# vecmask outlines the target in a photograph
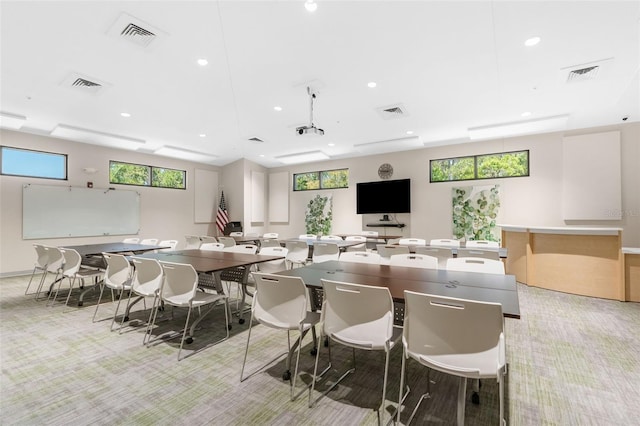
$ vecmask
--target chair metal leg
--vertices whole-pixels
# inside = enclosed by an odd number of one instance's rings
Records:
[[[78,278],[74,276],[73,279],[69,278],[70,282],[70,288],[65,302],[65,306],[68,306],[68,304],[76,279]]]
[[[180,361],[181,360],[180,355],[183,347],[187,332],[188,328],[188,325],[192,309],[192,307],[190,303],[186,320],[182,337],[179,350],[178,357],[178,361]]]
[[[466,377],[460,377],[459,380],[458,398],[457,407],[457,426],[464,426],[465,409],[466,397],[466,387],[467,381]]]
[[[27,295],[31,284],[33,279],[35,275],[38,270],[42,270],[43,272],[42,277],[41,275],[40,280],[41,282],[46,274],[46,264],[44,269],[40,269],[39,267],[35,266],[31,276],[30,280],[26,289],[25,290],[25,295]]]
[[[120,290],[120,292],[114,313],[111,325],[110,326],[110,331],[114,331],[113,328],[113,326],[115,323],[116,318],[119,311],[119,307],[121,303],[122,298],[125,292],[125,290],[124,288]]]
[[[153,303],[149,318],[147,322],[147,326],[143,338],[143,345],[148,347],[151,340],[151,332],[156,320],[157,314],[161,301],[157,292],[154,296]]]
[[[95,322],[96,315],[98,311],[99,306],[103,295],[105,285],[104,282],[103,282],[101,286],[101,289],[98,301],[97,302],[93,317],[92,322]]]
[[[329,358],[329,363],[327,367],[321,372],[319,376],[317,374],[317,369],[320,351],[319,347],[316,356],[316,362],[314,370],[314,375],[310,395],[309,407],[312,408],[321,398],[325,396],[339,384],[344,378],[350,374],[354,373],[356,369],[355,362],[355,349],[352,347],[353,367],[347,370],[326,390],[314,401],[312,401],[312,393],[315,388],[315,384],[318,379],[331,369],[332,365],[331,358],[331,347],[330,342],[328,346]],[[321,335],[322,338],[322,332]]]

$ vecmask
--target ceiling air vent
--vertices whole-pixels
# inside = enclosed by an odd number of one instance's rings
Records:
[[[400,118],[405,117],[408,115],[404,106],[400,104],[399,104],[378,108],[376,110],[381,117],[386,120]]]
[[[75,87],[83,87],[90,88],[101,87],[102,85],[98,83],[88,80],[81,78],[77,78],[71,85]]]
[[[560,78],[562,82],[566,84],[594,80],[600,80],[607,75],[608,70],[613,62],[613,57],[588,63],[580,64],[560,69]]]
[[[130,23],[121,31],[120,36],[128,40],[143,47],[147,47],[155,38],[157,36],[153,32],[133,23]]]
[[[156,40],[160,37],[167,34],[161,30],[133,16],[123,12],[107,32],[108,35],[114,38],[127,41],[140,47],[145,48],[149,47]]]
[[[593,79],[597,77],[600,66],[591,66],[588,67],[570,71],[568,75],[567,82],[584,81]]]
[[[61,84],[65,87],[71,88],[79,92],[92,94],[96,94],[100,92],[103,88],[111,86],[105,82],[95,78],[80,74],[76,72],[72,72],[65,78]]]
[[[257,143],[263,143],[264,141],[257,137],[252,137],[248,139],[249,141]]]

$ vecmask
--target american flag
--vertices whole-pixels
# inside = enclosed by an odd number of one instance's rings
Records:
[[[229,219],[225,200],[224,196],[224,192],[222,190],[220,201],[217,212],[216,219],[216,225],[218,230],[220,234],[224,234],[224,229],[227,223],[229,223]]]

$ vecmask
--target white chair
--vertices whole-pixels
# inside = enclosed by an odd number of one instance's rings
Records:
[[[404,392],[406,365],[409,358],[428,368],[459,377],[457,420],[457,425],[463,425],[466,395],[466,378],[478,379],[496,378],[499,386],[500,423],[505,425],[503,404],[504,398],[504,376],[506,372],[506,360],[502,308],[499,303],[479,302],[405,291],[405,315],[403,331],[403,352],[400,385],[400,394]],[[423,400],[429,397],[429,379],[427,378],[427,393],[421,397],[406,424],[410,423]],[[398,410],[396,421],[400,420],[401,410]],[[401,403],[406,398],[405,394],[400,399]]]
[[[372,231],[364,230],[361,232],[363,236],[365,236],[369,238],[374,238],[378,237],[379,234],[378,231]]]
[[[329,340],[329,346],[334,342],[352,348],[353,366],[344,373],[319,397],[314,402],[312,399],[317,379],[313,380],[309,400],[310,407],[335,387],[349,374],[355,372],[355,349],[385,351],[385,364],[382,391],[382,399],[380,407],[377,411],[379,425],[384,411],[390,352],[400,337],[402,330],[394,326],[394,305],[388,288],[331,281],[322,279],[324,298],[321,316],[322,327],[319,340],[323,342],[323,336],[327,336]],[[320,356],[321,348],[317,351],[313,378],[318,378],[318,363]],[[329,349],[329,365],[321,372],[322,377],[332,366],[330,346]]]
[[[431,239],[429,245],[432,246],[453,247],[455,248],[460,247],[460,241],[456,240],[448,239]]]
[[[30,286],[35,274],[39,271],[43,273],[40,279],[40,284],[45,278],[47,273],[48,253],[44,246],[39,244],[33,244],[37,256],[32,274],[27,287],[25,290],[25,295],[27,295]],[[38,286],[41,287],[41,284]]]
[[[260,241],[260,246],[263,247],[281,247],[279,240],[275,239],[264,239]]]
[[[308,311],[308,293],[302,278],[259,273],[254,274],[256,289],[251,309],[252,313],[248,331],[247,342],[241,372],[241,382],[252,376],[280,359],[283,355],[287,355],[286,370],[283,375],[283,380],[290,380],[291,401],[295,399],[294,392],[296,385],[301,347],[303,338],[308,331],[312,330],[315,348],[317,351],[317,341],[314,328],[320,319],[320,313]],[[258,322],[270,328],[287,331],[287,350],[245,377],[244,372],[251,338],[252,324],[254,319]],[[291,350],[290,331],[298,330],[296,361],[293,376],[291,376]],[[264,348],[261,344],[261,357],[264,353]]]
[[[184,327],[181,331],[182,336],[178,356],[178,361],[182,360],[180,356],[185,342],[189,344],[193,342],[193,337],[196,327],[205,316],[220,302],[224,303],[225,311],[225,326],[226,336],[215,343],[228,339],[230,330],[229,319],[230,315],[227,295],[221,294],[209,293],[198,289],[198,275],[192,265],[166,262],[161,262],[164,278],[159,294],[159,300],[155,303],[149,333],[153,330],[157,316],[158,309],[161,303],[169,306],[188,309]],[[188,327],[193,308],[198,308],[199,317]],[[209,310],[201,312],[200,308],[210,304]],[[171,336],[176,337],[180,332]]]
[[[285,246],[288,250],[286,259],[290,264],[291,268],[295,265],[299,266],[303,266],[307,264],[309,255],[309,247],[307,243],[303,241],[286,241]]]
[[[467,240],[465,244],[466,249],[467,248],[480,248],[478,249],[487,248],[492,248],[496,249],[500,247],[498,242],[494,241],[482,240]]]
[[[389,265],[390,260],[390,256],[398,254],[410,254],[409,246],[391,245],[379,244],[375,246],[377,247],[377,252],[381,257],[380,263]]]
[[[159,246],[164,247],[168,247],[166,248],[156,250],[156,252],[160,252],[173,251],[177,248],[178,240],[163,240],[158,243]]]
[[[500,260],[499,253],[497,250],[486,250],[478,249],[462,248],[457,249],[457,257],[459,258],[464,257],[468,257],[483,258],[495,260]]]
[[[213,251],[223,251],[225,248],[224,244],[216,242],[211,242],[209,243],[204,243],[200,246],[200,250]]]
[[[236,245],[224,248],[224,251],[228,252],[241,253],[252,254],[256,254],[258,248],[256,245],[248,244],[243,244],[241,245]]]
[[[343,240],[342,237],[334,235],[324,235],[320,237],[320,240],[325,241],[341,241]]]
[[[218,237],[218,242],[224,244],[225,248],[232,247],[236,245],[236,242],[234,238],[225,236],[222,236]]]
[[[314,245],[312,259],[313,263],[319,263],[328,261],[333,260],[339,260],[339,255],[340,251],[338,245],[334,243],[324,243],[316,242]]]
[[[279,234],[274,232],[270,232],[272,233],[267,233],[263,234],[262,238],[267,239],[277,239],[279,238]]]
[[[46,272],[40,282],[37,290],[35,294],[35,299],[38,300],[41,292],[46,281],[46,276],[50,274],[54,274],[54,278],[52,282],[51,286],[56,283],[61,274],[64,263],[64,257],[60,249],[56,247],[43,246],[46,253],[47,263],[46,268]],[[51,291],[52,289],[48,290]]]
[[[438,269],[438,259],[432,256],[417,254],[410,254],[397,254],[391,256],[389,264],[392,266],[401,266],[419,268],[434,269]]]
[[[416,246],[414,249],[416,254],[426,255],[436,257],[438,260],[438,269],[446,269],[446,264],[447,260],[453,257],[453,252],[452,248],[442,247],[420,246]]]
[[[275,273],[283,271],[287,269],[287,264],[286,257],[288,253],[288,248],[277,246],[279,247],[261,247],[258,254],[262,255],[279,256],[284,256],[284,258],[282,259],[265,262],[257,263],[256,266],[258,271],[268,273]]]
[[[243,232],[237,231],[233,231],[235,232],[230,232],[229,235],[231,237],[240,237],[244,236]]]
[[[131,270],[130,263],[124,255],[108,253],[102,253],[107,265],[101,285],[101,290],[92,321],[96,323],[96,317],[105,288],[109,288],[112,292],[112,299],[114,290],[119,293],[116,307],[111,324],[110,329],[112,332],[118,309],[124,293],[131,290]]]
[[[157,244],[159,240],[156,238],[151,238],[147,239],[142,239],[139,243],[143,245],[157,245]]]
[[[348,251],[346,252],[342,252],[339,257],[339,261],[358,263],[376,264],[380,264],[380,255],[377,253],[373,253],[362,251]]]
[[[121,320],[119,331],[120,333],[124,326],[124,322],[128,322],[130,319],[131,308],[141,300],[145,303],[145,310],[146,306],[145,298],[150,297],[154,297],[154,304],[159,292],[163,278],[163,272],[160,263],[155,259],[136,257],[132,257],[131,262],[134,268],[133,277],[131,283],[131,290],[128,297],[127,306]],[[148,330],[153,310],[152,308],[146,323]],[[146,329],[143,339],[143,344],[145,343],[149,335]],[[131,299],[134,294],[138,297],[132,303]],[[116,315],[118,311],[116,308]]]
[[[401,238],[398,242],[399,245],[407,245],[420,246],[424,246],[426,245],[426,241],[425,239],[417,238]]]
[[[51,304],[53,305],[57,299],[58,294],[63,280],[67,278],[69,282],[69,291],[66,298],[65,305],[68,305],[69,301],[75,282],[77,279],[81,280],[83,287],[86,279],[96,279],[102,277],[103,273],[104,272],[97,269],[85,268],[81,266],[82,257],[76,250],[70,249],[60,249],[64,259],[61,272],[62,276],[58,283],[58,286],[53,296]]]
[[[505,273],[504,263],[502,261],[482,258],[466,257],[460,258],[456,258],[448,259],[446,269],[452,271],[458,271],[471,272],[484,273],[499,274],[504,275]]]
[[[134,237],[130,237],[132,238],[126,238],[121,242],[128,244],[138,244],[140,240],[141,239]]]
[[[363,243],[356,245],[347,247],[345,251],[351,251],[355,252],[360,251],[366,251],[366,246],[367,238],[363,236],[347,236],[346,238],[345,236],[345,241],[359,241]]]
[[[201,242],[201,244],[210,243],[214,243],[218,242],[218,238],[217,240],[216,237],[210,236],[200,236],[199,238]]]
[[[317,235],[311,234],[302,234],[297,238],[302,239],[317,239]]]
[[[202,242],[199,236],[190,235],[186,235],[185,238],[186,242],[186,246],[184,248],[185,250],[192,249],[199,249]]]

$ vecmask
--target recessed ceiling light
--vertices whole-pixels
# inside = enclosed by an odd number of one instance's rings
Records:
[[[366,85],[370,88],[375,88],[377,85],[377,83],[372,81],[373,82],[370,82]]]
[[[208,60],[207,60],[203,58],[197,60],[198,65],[202,66],[206,66],[208,64]]]
[[[316,4],[314,0],[306,0],[305,4],[305,8],[310,12],[314,12],[317,8],[317,2]]]
[[[206,134],[202,133],[198,135],[200,136],[199,137],[203,138],[206,137]]]
[[[122,112],[119,114],[123,117],[127,118],[131,117],[131,114],[126,112]]]
[[[335,143],[328,143],[328,146],[332,146],[331,147],[335,146]]]
[[[282,111],[282,107],[278,106],[274,106],[274,110],[277,111]]]
[[[531,112],[525,111],[527,112],[524,112],[520,115],[523,117],[527,117],[531,115]]]
[[[524,44],[526,45],[524,46],[533,46],[538,44],[541,40],[541,38],[536,36],[537,37],[532,37],[526,40]]]
[[[410,135],[414,133],[412,130],[408,130],[407,132],[406,130],[406,134]]]

